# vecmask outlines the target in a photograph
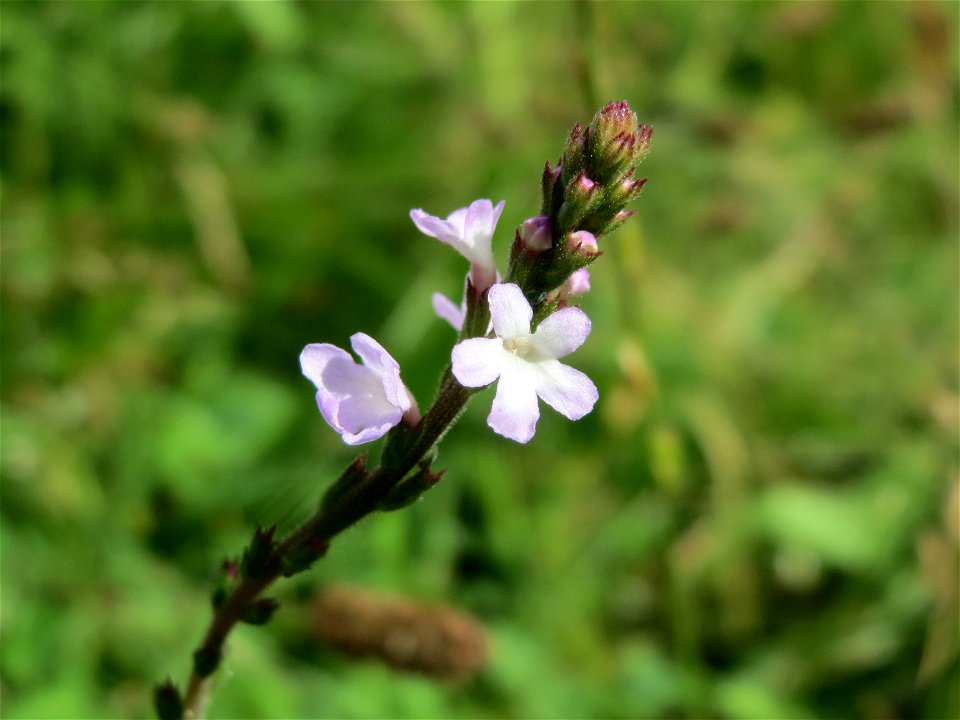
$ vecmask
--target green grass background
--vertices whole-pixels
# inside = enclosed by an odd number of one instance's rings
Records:
[[[392,351],[422,407],[428,404],[454,335],[430,310],[430,292],[459,293],[466,265],[455,253],[416,232],[406,213],[415,206],[443,215],[479,197],[507,200],[494,248],[502,269],[514,226],[537,211],[541,168],[560,154],[567,130],[609,100],[627,99],[655,133],[637,216],[607,240],[582,306],[593,320],[593,336],[569,361],[595,379],[602,397],[591,416],[572,424],[547,408],[528,447],[497,437],[484,425],[492,391],[480,394],[440,448],[444,481],[411,510],[369,518],[335,543],[327,559],[277,592],[286,606],[270,626],[235,631],[210,717],[759,718],[945,718],[958,716],[958,84],[956,3],[445,3],[5,2],[0,5],[0,161],[2,165],[2,587],[0,701],[5,718],[149,717],[151,685],[169,675],[181,683],[209,615],[209,595],[221,557],[239,552],[256,521],[291,528],[353,454],[322,421],[296,360],[302,346],[368,332]],[[296,608],[313,589],[331,580],[458,605],[482,617],[492,636],[491,665],[472,682],[436,683],[311,647]]]

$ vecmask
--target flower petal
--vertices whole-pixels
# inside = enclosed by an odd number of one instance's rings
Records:
[[[410,217],[420,231],[452,246],[471,263],[470,275],[474,285],[481,293],[497,280],[497,276],[491,241],[497,223],[504,207],[504,200],[495,207],[489,199],[480,199],[473,202],[470,206],[453,211],[444,221],[419,209],[410,210]]]
[[[575,307],[569,307],[560,310],[551,315],[539,324],[532,338],[531,343],[541,358],[549,358],[554,359],[562,357],[572,352],[582,345],[591,331],[591,322],[583,311]]]
[[[358,365],[349,356],[345,358],[335,357],[327,364],[321,378],[322,384],[318,387],[317,400],[322,416],[341,435],[347,444],[358,444],[379,438],[401,419],[402,411],[386,398],[378,375],[370,368]]]
[[[362,428],[358,433],[352,433],[345,430],[341,432],[341,436],[345,444],[352,445],[357,445],[374,441],[384,436],[393,427],[398,424],[399,420]]]
[[[460,238],[464,237],[465,226],[469,208],[465,207],[466,208],[460,208],[452,212],[446,219],[446,223],[457,233]]]
[[[536,364],[537,373],[536,394],[546,403],[566,417],[572,420],[580,419],[592,410],[599,396],[596,386],[585,374],[576,369],[553,360]]]
[[[489,256],[492,262],[492,248],[491,241],[498,221],[506,201],[501,201],[495,208],[489,199],[480,199],[473,202],[467,209],[464,220],[462,233],[465,243],[476,250],[477,256],[475,260],[479,262],[483,257]]]
[[[440,293],[433,293],[431,297],[432,305],[436,315],[450,324],[453,328],[459,332],[461,330],[464,318],[464,309],[442,294]]]
[[[343,430],[344,440],[349,444],[357,444],[379,438],[400,421],[403,412],[380,395],[354,395],[340,401],[337,413],[337,423]]]
[[[403,411],[409,409],[410,405],[407,392],[401,379],[399,363],[373,338],[363,333],[355,333],[351,338],[351,345],[364,364],[379,376],[386,398],[391,404]]]
[[[370,368],[357,364],[352,357],[344,353],[345,357],[334,357],[326,364],[320,377],[319,391],[327,393],[337,398],[344,398],[354,395],[367,395],[382,394],[382,388],[379,375]]]
[[[467,387],[483,387],[493,382],[500,375],[506,353],[503,349],[501,341],[497,339],[485,338],[471,338],[457,344],[453,349],[451,357],[451,365],[453,374],[460,383]]]
[[[409,215],[416,226],[422,233],[440,240],[445,243],[450,244],[460,250],[462,245],[462,230],[448,221],[429,214],[421,209],[412,209]]]
[[[400,421],[404,414],[415,411],[415,402],[399,377],[399,365],[376,341],[359,332],[351,338],[351,344],[364,361],[363,365],[358,364],[348,352],[329,344],[312,344],[305,347],[300,358],[303,374],[317,386],[316,400],[321,413],[328,424],[339,433],[347,444],[354,445],[374,440],[381,437]]]
[[[498,384],[497,390],[488,419],[488,424],[496,433],[525,444],[533,437],[539,416],[539,410],[535,386],[529,364],[517,358],[510,356],[505,365]]]
[[[489,199],[481,199],[473,202],[467,209],[462,230],[463,242],[468,250],[464,254],[471,262],[471,278],[476,288],[481,292],[497,281],[497,273],[492,248],[492,238],[500,215],[504,206],[503,200],[495,208]]]
[[[492,325],[497,336],[504,338],[510,338],[520,336],[526,336],[530,334],[530,324],[533,314],[532,308],[517,284],[496,284],[490,287],[488,297]]]
[[[306,345],[300,355],[300,363],[303,375],[319,388],[322,386],[321,376],[328,362],[336,357],[344,358],[353,363],[352,357],[344,350],[329,343],[318,344],[314,343]]]

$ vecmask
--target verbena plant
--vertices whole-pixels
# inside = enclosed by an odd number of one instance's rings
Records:
[[[193,659],[193,669],[184,693],[170,681],[156,687],[155,706],[161,719],[202,717],[209,697],[210,679],[221,664],[227,636],[237,623],[266,624],[280,605],[277,600],[263,594],[276,580],[303,572],[326,553],[334,537],[371,512],[397,510],[408,506],[439,481],[444,472],[433,469],[437,445],[478,390],[497,381],[497,390],[486,422],[498,434],[524,444],[535,435],[540,400],[573,421],[591,412],[598,398],[597,388],[585,374],[559,361],[585,343],[592,327],[588,316],[572,302],[591,287],[588,267],[602,254],[598,242],[634,213],[624,207],[639,195],[646,181],[634,176],[649,148],[653,129],[642,124],[625,101],[600,108],[586,129],[576,124],[555,167],[547,162],[541,178],[542,202],[539,214],[524,221],[515,231],[506,276],[500,275],[493,260],[492,239],[504,204],[481,198],[441,219],[416,208],[409,213],[418,230],[453,247],[471,263],[460,304],[435,293],[434,310],[459,333],[448,366],[443,370],[435,399],[423,413],[402,379],[399,363],[373,337],[357,332],[350,341],[360,363],[340,347],[324,343],[306,345],[300,356],[301,371],[315,385],[319,413],[347,444],[357,445],[385,438],[378,465],[371,467],[361,453],[325,492],[314,515],[286,537],[276,538],[276,526],[257,529],[238,562],[226,561],[213,598],[214,614]]]

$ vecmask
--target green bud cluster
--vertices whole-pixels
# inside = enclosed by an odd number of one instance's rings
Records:
[[[554,168],[547,162],[541,178],[542,201],[540,215],[549,221],[552,243],[547,249],[525,242],[522,234],[517,232],[511,251],[510,264],[506,281],[518,283],[535,308],[542,306],[548,293],[561,284],[575,271],[592,263],[600,255],[595,244],[580,242],[586,232],[598,238],[619,227],[634,212],[623,209],[640,194],[647,179],[634,179],[634,173],[651,148],[652,128],[641,124],[627,102],[610,103],[598,111],[586,129],[576,124],[568,137],[563,153]]]
[[[620,224],[626,217],[616,218],[625,206],[638,196],[646,180],[633,178],[634,173],[649,151],[653,132],[651,127],[640,124],[627,102],[612,102],[597,112],[585,131],[577,123],[570,134],[556,169],[547,165],[542,182],[543,198],[541,213],[555,219],[555,234],[560,237],[577,230],[586,230],[599,237]]]

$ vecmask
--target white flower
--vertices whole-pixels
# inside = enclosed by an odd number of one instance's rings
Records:
[[[492,237],[504,206],[504,200],[494,206],[488,198],[474,201],[469,207],[457,209],[444,220],[428,214],[421,209],[410,210],[410,216],[417,228],[425,234],[452,246],[471,263],[470,279],[478,292],[482,292],[496,282],[497,274],[492,251]]]
[[[452,372],[459,382],[468,387],[482,387],[500,378],[488,422],[493,431],[524,444],[533,437],[539,416],[538,397],[569,419],[576,420],[590,412],[598,399],[598,390],[585,374],[557,361],[579,347],[590,333],[590,319],[578,308],[563,308],[541,322],[534,333],[529,332],[533,310],[516,284],[494,284],[488,294],[492,324],[496,338],[470,338],[455,346],[452,353]]]
[[[329,343],[306,345],[300,356],[301,371],[317,388],[316,398],[321,414],[330,426],[340,433],[345,443],[353,445],[369,442],[380,438],[405,417],[413,425],[419,420],[419,411],[415,400],[400,378],[399,364],[377,341],[362,332],[351,336],[351,345],[364,364],[358,365],[346,351]]]

